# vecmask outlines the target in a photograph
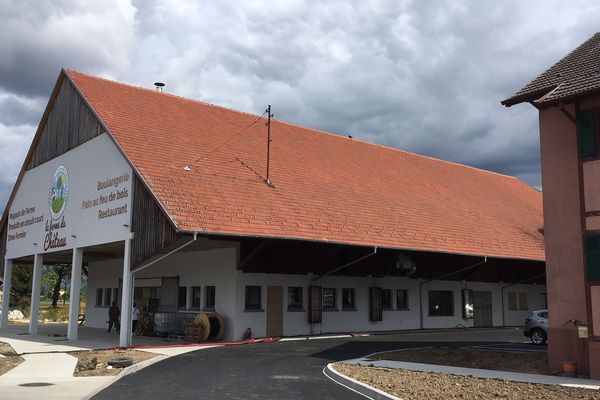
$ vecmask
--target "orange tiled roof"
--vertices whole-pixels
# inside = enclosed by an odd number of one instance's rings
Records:
[[[272,188],[264,182],[266,167],[266,130],[264,119],[254,124],[257,116],[95,77],[69,70],[67,74],[79,89],[157,198],[177,229],[218,234],[286,238],[382,247],[537,260],[544,260],[541,194],[515,178],[278,121],[272,122],[271,173]]]

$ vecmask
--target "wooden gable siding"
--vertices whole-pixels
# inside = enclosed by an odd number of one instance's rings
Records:
[[[100,124],[76,89],[68,79],[63,79],[62,83],[37,144],[27,167],[28,170],[36,167],[67,152],[99,135],[103,130]]]
[[[4,265],[5,259],[4,261],[6,251],[7,235],[7,226],[9,225],[4,225],[6,226],[0,227],[0,238],[0,273],[3,278],[4,274]]]
[[[165,215],[139,177],[134,176],[133,189],[134,194],[133,201],[132,231],[134,235],[131,258],[132,268],[138,267],[145,261],[162,249],[172,244],[181,237]]]

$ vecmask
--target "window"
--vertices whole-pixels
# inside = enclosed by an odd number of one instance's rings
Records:
[[[141,311],[145,306],[150,312],[155,312],[159,309],[161,291],[161,287],[134,287],[134,301],[137,305]]]
[[[250,310],[254,311],[261,310],[261,286],[246,286],[245,291],[245,310]]]
[[[183,286],[180,286],[178,290],[178,309],[185,309],[187,305],[187,287]]]
[[[393,309],[392,290],[390,289],[383,289],[382,294],[382,306],[383,310],[391,310]]]
[[[96,301],[95,306],[98,307],[102,307],[103,305],[103,290],[102,288],[98,288],[97,290],[96,288]]]
[[[408,295],[408,290],[404,289],[397,289],[396,292],[396,309],[399,310],[408,310],[409,308]]]
[[[527,310],[529,309],[528,304],[528,300],[527,293],[522,292],[520,293],[519,294],[519,306],[521,310]]]
[[[588,234],[585,238],[585,252],[587,268],[588,278],[591,281],[600,281],[600,235],[592,235]]]
[[[462,289],[462,315],[463,319],[473,319],[474,317],[473,291],[470,289]]]
[[[429,294],[429,316],[454,316],[454,300],[452,291],[440,290],[430,290],[428,294]]]
[[[216,294],[215,296],[216,291],[215,286],[206,286],[205,289],[205,309],[213,311],[215,308],[215,304],[216,304],[215,300]]]
[[[528,302],[527,293],[523,292],[508,292],[508,310],[528,310]]]
[[[587,158],[596,156],[596,142],[594,122],[594,113],[582,113],[577,118],[577,129],[578,133],[580,157],[583,158]]]
[[[336,299],[336,289],[334,288],[323,288],[323,310],[329,310],[329,311],[338,309],[337,308]]]
[[[302,311],[303,304],[302,297],[302,287],[288,287],[288,311]]]
[[[112,290],[111,288],[107,288],[105,289],[104,300],[104,306],[106,307],[110,307],[112,299]]]
[[[191,307],[194,309],[200,309],[201,303],[201,287],[199,286],[193,286],[191,296],[192,294],[191,303]]]
[[[356,309],[355,296],[355,289],[353,288],[343,288],[342,291],[342,310],[353,311],[357,310]]]

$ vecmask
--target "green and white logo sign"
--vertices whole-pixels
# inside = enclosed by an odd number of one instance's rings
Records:
[[[61,165],[56,170],[52,178],[50,188],[49,206],[51,218],[55,220],[59,219],[62,215],[66,206],[69,194],[69,180],[67,170],[65,166]]]

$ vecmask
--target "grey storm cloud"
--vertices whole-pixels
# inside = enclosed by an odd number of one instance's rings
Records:
[[[11,156],[0,161],[0,210],[4,205],[57,76],[63,66],[146,87],[161,79],[169,92],[261,115],[270,102],[278,119],[491,170],[516,176],[531,185],[540,186],[539,141],[536,110],[526,105],[505,109],[499,103],[594,33],[600,13],[600,7],[591,2],[521,1],[514,0],[501,2],[466,0],[443,2],[365,0],[361,1],[253,1],[201,2],[190,0],[109,0],[101,2],[54,1],[50,2],[0,0],[0,37],[0,148]]]

